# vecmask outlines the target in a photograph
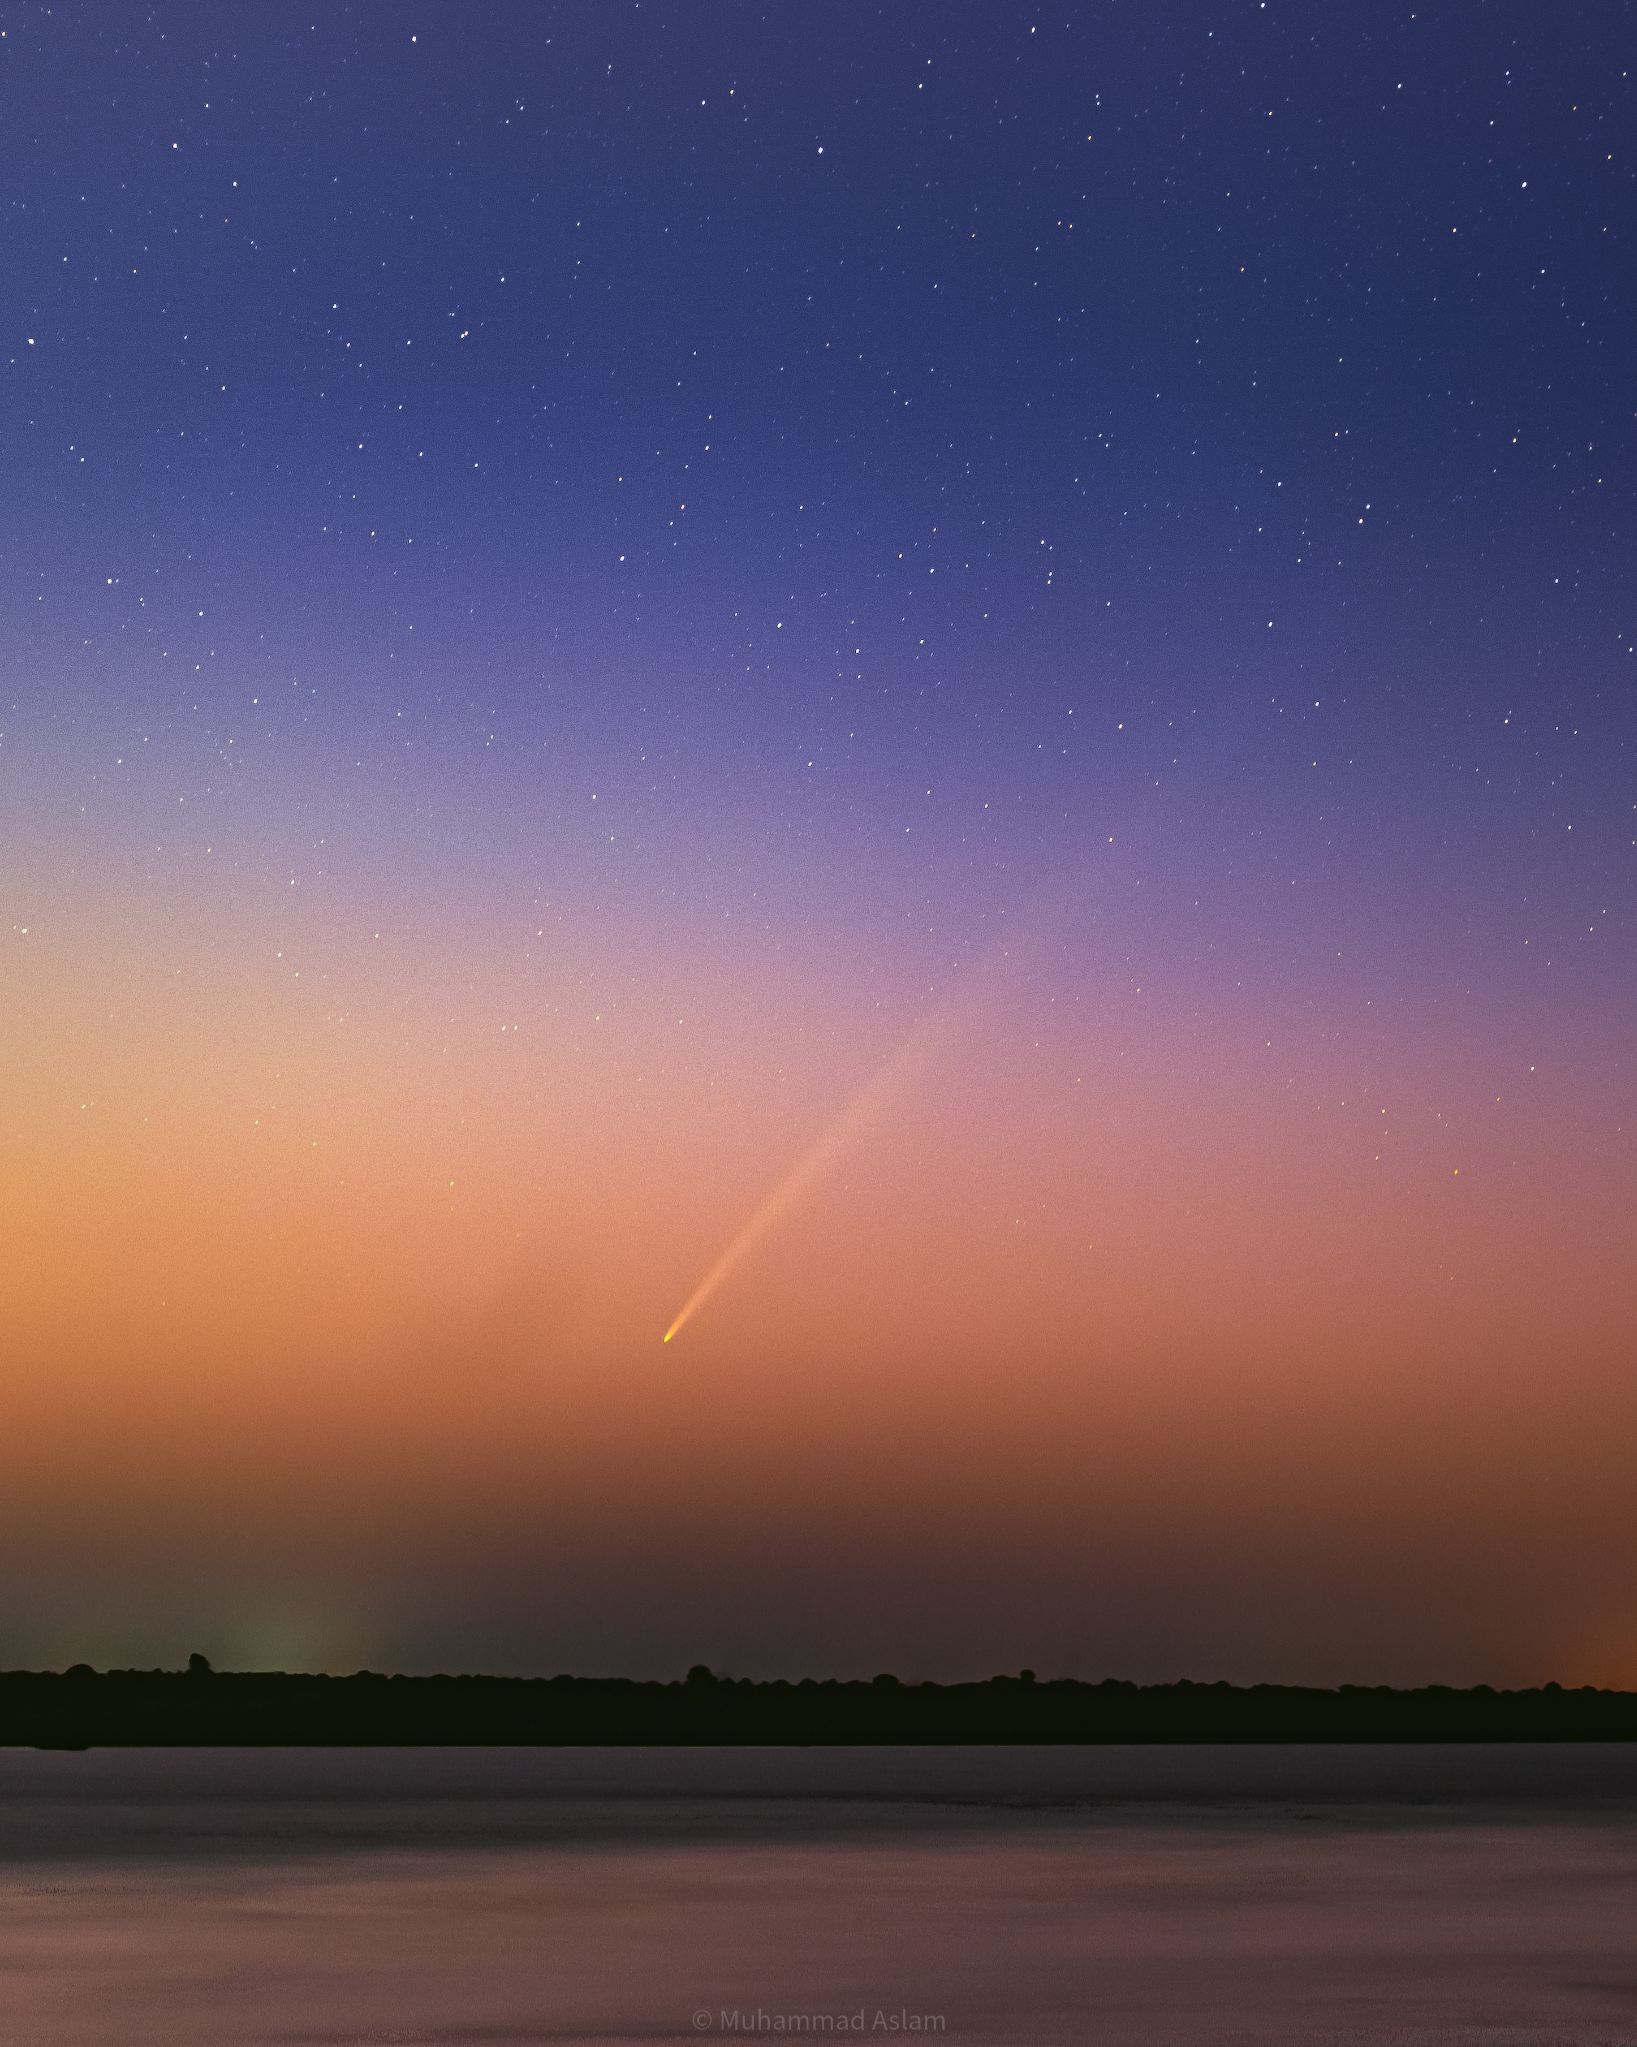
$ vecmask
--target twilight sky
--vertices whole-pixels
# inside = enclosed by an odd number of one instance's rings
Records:
[[[1637,1683],[1631,1448],[1637,1428],[1637,639],[1632,15],[1625,5],[945,0],[448,0],[117,6],[0,4],[0,1353],[0,1663],[170,1662],[546,1672],[983,1675]],[[726,1269],[669,1344],[660,1339],[726,1253]]]

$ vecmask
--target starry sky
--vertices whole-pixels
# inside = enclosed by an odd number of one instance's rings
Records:
[[[585,1672],[968,1676],[1021,1666],[1089,1677],[1637,1683],[1634,1555],[1637,702],[1632,363],[1637,357],[1630,7],[987,0],[499,0],[119,7],[0,4],[5,280],[0,356],[0,1375],[0,1660]]]

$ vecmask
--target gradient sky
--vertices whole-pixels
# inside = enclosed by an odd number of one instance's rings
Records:
[[[1637,1256],[1637,635],[1631,9],[1314,4],[591,0],[228,6],[159,0],[149,7],[0,5],[4,334],[0,334],[0,1663],[157,1662],[673,1674],[698,1659],[739,1674],[986,1675],[1637,1683]],[[747,1225],[754,1238],[670,1344],[662,1334]]]

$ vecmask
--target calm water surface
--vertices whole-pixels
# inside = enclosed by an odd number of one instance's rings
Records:
[[[959,2042],[1294,2043],[1491,2043],[1637,2047],[1637,1754],[1622,1748],[1194,1749],[1121,1750],[124,1752],[59,1755],[0,1750],[0,2047],[101,2047],[101,2043],[475,2043],[935,2035]]]

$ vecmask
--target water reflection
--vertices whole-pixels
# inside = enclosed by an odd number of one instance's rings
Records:
[[[1053,2039],[1123,2043],[1606,2042],[1637,2039],[1637,1771],[1627,1751],[1193,1751],[379,1753],[0,1755],[0,2040],[23,2043],[486,2042],[935,2033],[972,2043]]]

